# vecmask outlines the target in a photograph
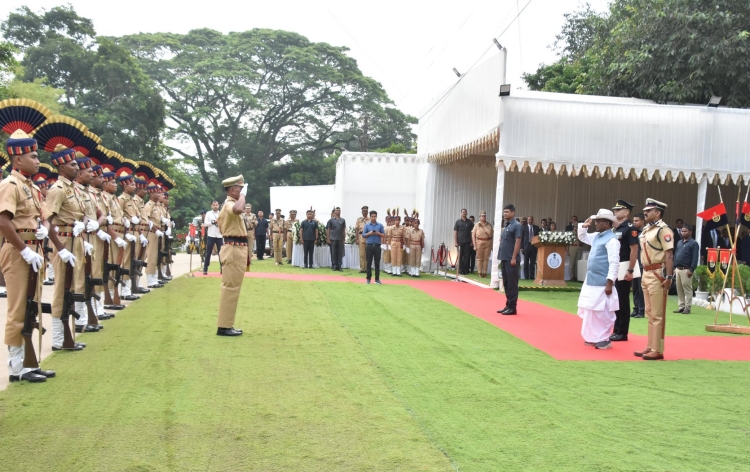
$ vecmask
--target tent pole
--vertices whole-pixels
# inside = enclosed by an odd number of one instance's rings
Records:
[[[697,194],[697,201],[696,214],[700,213],[705,210],[708,179],[706,175],[700,177]],[[697,218],[695,230],[694,235],[695,239],[701,248],[701,242],[703,222],[702,218]]]
[[[500,252],[500,240],[503,223],[504,189],[505,174],[506,170],[503,161],[498,158],[496,162],[497,170],[496,199],[495,206],[494,227],[493,248],[492,252],[493,256],[491,275],[490,287],[494,289],[500,287],[498,271],[498,267],[497,256]]]

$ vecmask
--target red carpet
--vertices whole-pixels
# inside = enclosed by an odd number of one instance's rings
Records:
[[[568,313],[535,303],[518,300],[518,316],[503,316],[495,312],[504,306],[505,296],[495,291],[468,284],[445,281],[430,281],[415,279],[407,276],[400,279],[387,279],[384,284],[408,285],[424,292],[436,299],[441,300],[490,323],[543,351],[558,360],[578,360],[643,361],[633,355],[633,351],[646,347],[646,336],[630,334],[627,342],[613,343],[613,349],[600,351],[584,345],[580,335],[581,319]],[[668,336],[666,340],[666,360],[694,359],[750,361],[750,336]],[[272,273],[249,273],[245,277],[284,280],[307,281],[346,282],[363,283],[364,280],[333,275],[319,275]],[[219,273],[209,273],[208,277],[219,277]],[[197,272],[195,277],[204,277]]]

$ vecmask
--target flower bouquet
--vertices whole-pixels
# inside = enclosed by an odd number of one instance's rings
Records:
[[[556,231],[541,231],[538,235],[540,242],[545,244],[554,245],[570,245],[578,243],[578,239],[574,232]]]
[[[294,244],[302,244],[301,235],[301,226],[300,222],[295,222],[293,225],[292,229],[293,233],[293,240]]]
[[[318,234],[319,232],[318,238],[316,242],[316,246],[325,246],[328,244],[327,241],[326,230],[325,226],[321,223],[318,223]]]
[[[346,244],[355,244],[356,240],[356,228],[352,226],[349,226],[346,231],[345,245]]]

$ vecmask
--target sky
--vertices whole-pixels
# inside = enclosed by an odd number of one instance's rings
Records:
[[[287,30],[302,34],[312,41],[347,47],[350,55],[356,59],[363,73],[379,81],[400,110],[418,117],[428,108],[430,103],[457,80],[453,67],[462,73],[495,50],[489,49],[495,36],[508,51],[507,81],[515,89],[523,86],[522,73],[534,72],[541,63],[553,63],[556,54],[550,48],[564,21],[563,14],[578,9],[582,0],[466,0],[458,1],[394,0],[365,1],[355,0],[271,0],[218,1],[128,0],[124,2],[104,2],[100,0],[69,0],[78,14],[93,20],[98,34],[110,36],[159,32],[185,33],[195,28],[209,28],[224,32],[264,28]],[[34,11],[63,4],[65,0],[31,0],[23,2],[4,1],[0,6],[0,19],[5,20],[10,12],[24,4]],[[604,11],[609,0],[588,0],[595,10]]]

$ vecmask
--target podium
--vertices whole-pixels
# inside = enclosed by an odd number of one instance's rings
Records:
[[[565,272],[565,261],[567,244],[551,243],[542,243],[537,235],[532,238],[532,245],[538,248],[536,278],[534,281],[534,285],[553,286],[568,286],[564,280]]]

